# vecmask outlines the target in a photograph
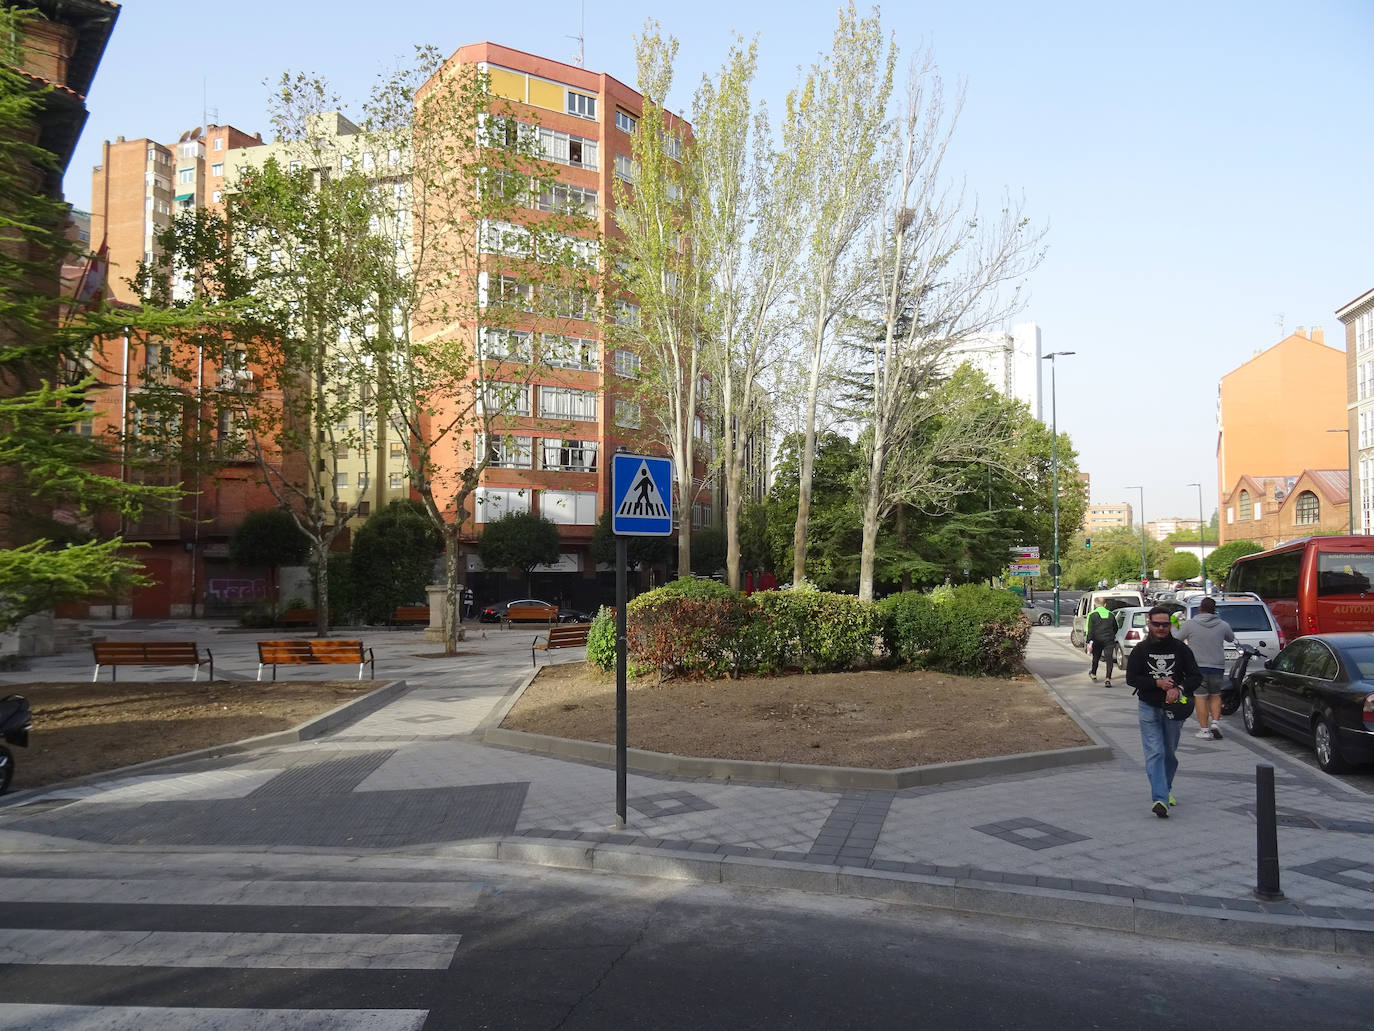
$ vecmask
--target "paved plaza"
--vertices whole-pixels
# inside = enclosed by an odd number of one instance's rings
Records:
[[[1235,720],[1223,742],[1200,741],[1185,729],[1174,791],[1180,802],[1167,821],[1151,815],[1132,694],[1088,682],[1084,657],[1067,644],[1067,629],[1036,628],[1027,663],[1112,756],[1105,761],[891,790],[829,789],[629,772],[627,825],[617,825],[613,768],[484,744],[480,734],[530,676],[533,629],[472,628],[458,655],[446,658],[416,630],[367,629],[360,636],[375,650],[377,679],[405,681],[406,689],[381,707],[316,738],[120,771],[68,785],[23,791],[23,750],[17,750],[16,790],[0,801],[0,861],[103,850],[164,855],[187,852],[398,855],[426,858],[444,855],[849,895],[1209,941],[1235,941],[1343,953],[1374,954],[1374,806],[1365,791],[1319,772],[1268,742],[1248,738]],[[110,639],[191,639],[213,649],[218,677],[255,679],[257,634],[207,621],[92,623],[93,631]],[[1256,899],[1255,768],[1261,762],[1276,767],[1283,901]],[[5,683],[89,678],[92,662],[86,651],[33,659],[29,671],[0,674]],[[291,678],[337,679],[341,667],[291,669]],[[581,662],[581,648],[551,654],[550,662]],[[149,670],[149,679],[185,679],[184,670]]]

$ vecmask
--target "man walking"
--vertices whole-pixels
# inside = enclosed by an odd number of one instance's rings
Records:
[[[1158,817],[1166,819],[1175,800],[1172,794],[1172,782],[1178,766],[1176,752],[1184,719],[1172,716],[1165,707],[1166,703],[1176,703],[1200,682],[1197,664],[1189,647],[1172,636],[1169,609],[1158,605],[1150,609],[1148,617],[1150,636],[1132,651],[1127,663],[1126,681],[1138,697],[1138,716],[1146,770],[1152,794],[1151,811]]]
[[[1210,597],[1204,597],[1199,604],[1199,613],[1182,624],[1175,636],[1186,644],[1194,654],[1201,676],[1201,682],[1194,692],[1198,728],[1197,738],[1219,740],[1223,737],[1219,724],[1221,717],[1221,694],[1225,672],[1224,642],[1236,640],[1232,628],[1216,614],[1216,601]]]
[[[1104,688],[1112,688],[1111,680],[1114,662],[1114,652],[1117,627],[1111,611],[1100,601],[1098,606],[1089,613],[1085,631],[1090,643],[1092,660],[1089,679],[1096,681],[1100,658],[1105,654],[1106,666]]]

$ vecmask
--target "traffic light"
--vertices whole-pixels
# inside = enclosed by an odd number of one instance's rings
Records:
[[[1091,538],[1085,538],[1085,548],[1091,548]]]

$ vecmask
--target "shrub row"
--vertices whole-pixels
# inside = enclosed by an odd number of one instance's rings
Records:
[[[846,671],[884,660],[953,672],[1004,674],[1019,670],[1030,628],[1016,595],[976,585],[940,589],[925,595],[903,594],[876,605],[851,596],[822,592],[810,586],[743,597],[715,581],[687,579],[674,582],[636,598],[626,607],[628,661],[636,673],[656,672],[660,678],[689,675],[711,677],[775,673],[792,668],[812,673]],[[612,611],[603,608],[591,625],[587,659],[606,671],[615,666],[615,626]]]

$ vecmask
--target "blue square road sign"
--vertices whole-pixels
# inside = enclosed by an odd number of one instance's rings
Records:
[[[616,452],[613,456],[612,475],[612,530],[616,535],[653,536],[667,536],[672,534],[672,489],[673,479],[671,459]]]

